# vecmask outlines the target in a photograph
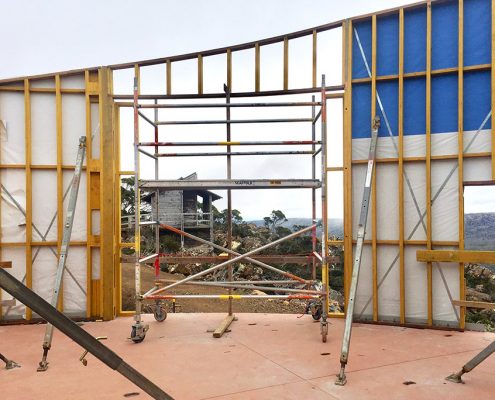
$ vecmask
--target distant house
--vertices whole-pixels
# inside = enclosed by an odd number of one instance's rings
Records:
[[[151,214],[153,219],[158,215],[158,222],[165,224],[187,231],[198,236],[204,237],[205,232],[209,233],[209,239],[213,242],[213,220],[212,203],[222,197],[210,191],[194,189],[190,190],[172,190],[158,189],[158,203],[156,200],[156,191],[151,192],[145,199],[150,202],[152,210]],[[197,180],[197,172],[180,179],[181,180]]]

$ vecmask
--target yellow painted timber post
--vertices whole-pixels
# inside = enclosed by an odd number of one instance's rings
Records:
[[[115,307],[115,295],[114,234],[114,204],[115,198],[114,193],[115,165],[113,119],[113,108],[111,74],[111,69],[102,66],[99,71],[100,139],[100,161],[101,165],[100,178],[100,266],[102,313],[103,319],[108,320],[113,319],[116,314]]]

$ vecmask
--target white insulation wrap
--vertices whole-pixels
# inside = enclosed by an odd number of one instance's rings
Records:
[[[458,162],[454,160],[431,160],[432,241],[458,241],[459,229],[459,213]],[[404,162],[404,236],[406,240],[426,240],[426,165],[422,162]],[[398,163],[378,163],[376,169],[377,209],[377,240],[399,240],[398,173]],[[398,321],[400,317],[400,304],[399,249],[397,245],[377,245],[378,290],[378,300],[379,320]],[[405,291],[406,321],[412,323],[425,323],[427,319],[427,284],[426,263],[416,262],[416,251],[427,247],[416,245],[405,245]],[[433,263],[433,318],[435,324],[457,326],[458,313],[451,303],[451,299],[459,299],[460,293],[459,271],[456,263]],[[369,319],[372,315],[372,279],[371,246],[364,246],[356,303],[355,315],[361,319]],[[360,212],[367,164],[354,164],[353,169],[353,232],[355,240]],[[490,179],[490,158],[467,158],[464,162],[464,181]],[[490,151],[491,142],[489,129],[475,132],[465,132],[464,149],[466,153]],[[457,132],[432,135],[432,155],[451,155],[457,153]],[[404,137],[404,155],[409,156],[425,156],[425,134]],[[398,154],[390,137],[378,137],[378,158],[397,158]],[[370,141],[369,137],[353,139],[353,159],[367,160]],[[372,223],[369,211],[366,239],[371,239]]]
[[[2,259],[12,261],[12,269],[8,269],[8,272],[17,279],[25,283],[25,270],[26,260],[24,247],[7,247],[2,249]],[[20,302],[16,301],[16,305],[12,307],[8,306],[2,307],[3,317],[5,319],[20,319],[25,318],[26,307]],[[13,298],[10,294],[2,290],[2,300],[9,300]]]
[[[57,228],[58,219],[57,212],[57,150],[56,101],[54,93],[44,93],[32,92],[30,97],[31,105],[31,165],[41,167],[32,169],[32,242],[41,242],[62,240],[58,237]],[[3,169],[0,174],[1,192],[1,221],[2,260],[12,261],[12,268],[7,271],[24,282],[26,278],[26,177],[24,167]],[[1,164],[15,164],[23,166],[25,162],[25,109],[23,92],[0,92],[1,145],[0,150]],[[87,252],[86,245],[73,245],[70,249],[63,281],[63,296],[64,312],[72,316],[86,317],[87,297]],[[75,165],[80,136],[86,135],[86,109],[85,94],[72,94],[62,95],[62,162],[64,166]],[[36,246],[32,245],[32,289],[47,301],[51,301],[58,259],[57,254],[57,246]],[[71,241],[85,242],[87,238],[87,196],[86,173],[82,171]],[[69,188],[74,174],[74,170],[64,168],[62,175],[63,184],[62,193],[66,197],[63,203],[64,221],[66,216],[69,197]],[[16,319],[25,318],[25,307],[17,302],[16,307],[2,306],[2,314],[5,319]],[[84,76],[63,78],[61,86],[69,88],[84,88]],[[32,87],[54,87],[54,79],[33,82]],[[93,273],[99,274],[99,251],[92,251],[97,255],[92,261],[95,266]],[[96,147],[99,147],[99,133],[97,122],[94,128],[96,139]],[[98,121],[98,107],[91,107],[95,113],[92,119]],[[2,291],[2,300],[10,300],[11,296]],[[14,243],[10,247],[4,243]]]

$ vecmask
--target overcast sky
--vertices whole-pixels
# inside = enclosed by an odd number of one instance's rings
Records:
[[[362,14],[416,2],[400,0],[355,0],[344,2],[340,0],[262,0],[239,1],[229,0],[190,1],[184,0],[155,0],[127,1],[123,0],[23,1],[0,0],[2,47],[2,62],[0,66],[0,79],[154,58],[204,50],[236,44],[291,32]],[[281,209],[290,217],[309,217],[311,213],[310,193],[298,191],[259,191],[250,195],[243,191],[234,193],[234,207],[239,209],[246,219],[261,218],[269,214],[272,209]],[[235,159],[233,165],[233,176],[240,178],[281,178],[310,178],[310,163],[308,157],[302,161],[282,156],[276,160]],[[197,170],[200,178],[224,178],[225,158],[209,159],[207,169],[204,162],[195,158],[180,158],[173,164],[167,161],[161,165],[160,173],[163,178],[176,178]],[[340,32],[319,35],[318,50],[318,75],[325,73],[330,84],[340,81]],[[283,131],[272,131],[274,136],[267,137],[268,129],[276,129],[265,125],[233,128],[233,140],[269,140],[307,139],[311,128],[297,126],[283,127]],[[311,62],[308,38],[290,46],[290,87],[307,87]],[[281,46],[262,51],[262,89],[277,88],[281,80]],[[254,57],[248,52],[234,56],[234,75],[233,90],[249,90],[253,76]],[[333,166],[341,163],[341,106],[337,100],[330,105],[330,115],[333,122],[329,133],[332,146],[330,161]],[[205,61],[205,91],[219,92],[225,79],[224,59]],[[185,63],[182,68],[173,69],[173,90],[191,92],[196,86],[194,65]],[[331,183],[338,189],[330,193],[330,217],[342,217],[341,178],[336,174],[331,177]],[[152,93],[163,92],[163,71],[149,69],[148,79],[143,76],[143,90]],[[220,126],[214,129],[220,136],[216,138],[211,125],[206,130],[213,133],[205,138],[205,130],[190,130],[190,136],[181,135],[180,140],[223,140],[225,129]],[[128,90],[132,82],[132,74],[122,73],[115,77],[116,92]],[[255,115],[262,118],[306,115],[310,110],[292,111],[288,114],[283,111],[277,115],[262,113]],[[123,169],[132,169],[130,146],[129,151],[123,151]],[[222,119],[225,114],[197,114],[196,118]],[[233,118],[249,118],[252,114],[239,111]],[[152,173],[151,165],[144,162],[143,174]],[[166,131],[171,135],[185,133],[178,129]],[[124,145],[130,130],[123,128]],[[225,200],[215,203],[219,209],[225,207]],[[133,121],[123,114],[122,121],[126,124]]]

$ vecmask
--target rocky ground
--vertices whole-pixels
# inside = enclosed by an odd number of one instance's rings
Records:
[[[495,303],[495,274],[492,270],[485,266],[469,264],[465,266],[467,286],[466,291],[466,300],[470,301],[487,302]],[[469,322],[483,323],[489,330],[495,330],[495,310],[491,309],[468,309],[466,320]]]
[[[298,300],[290,300],[292,301],[267,299],[261,300],[253,299],[233,300],[233,311],[239,313],[251,313],[255,312],[266,313],[280,313],[303,314],[306,302]],[[179,299],[176,303],[176,312],[223,312],[227,310],[228,301],[219,299]],[[126,263],[122,265],[122,292],[123,310],[134,310],[134,265]],[[222,288],[202,287],[185,284],[167,293],[182,294],[228,294],[228,290]],[[141,276],[142,286],[144,290],[152,288],[154,284],[154,270],[150,267],[143,267]],[[181,274],[167,273],[161,272],[160,277],[162,279],[178,280],[185,277]],[[233,294],[253,294],[253,291],[244,291],[236,290]],[[172,302],[168,301],[166,305],[169,312],[172,310]],[[264,292],[258,293],[262,298]]]
[[[303,313],[306,306],[306,301],[269,299],[260,300],[254,299],[243,299],[233,301],[234,312],[291,313]],[[235,226],[232,248],[235,252],[244,253],[257,248],[277,238],[274,232],[268,228],[252,224],[242,223]],[[233,265],[233,279],[237,281],[258,281],[283,279],[281,275],[252,264],[240,262]],[[181,299],[176,302],[177,312],[221,312],[227,310],[227,301],[219,299]],[[178,280],[204,270],[213,264],[193,263],[191,264],[161,264],[161,279]],[[205,245],[192,246],[189,242],[184,249],[174,248],[173,237],[162,238],[164,251],[177,255],[194,256],[228,255]],[[122,264],[123,281],[122,290],[123,310],[132,310],[134,306],[134,268],[132,264]],[[311,249],[311,238],[307,235],[291,241],[288,247],[271,249],[272,254],[308,254],[307,248]],[[182,294],[228,294],[227,289],[193,285],[182,285],[169,293]],[[285,265],[277,267],[307,279],[311,277],[311,265]],[[154,286],[154,270],[150,267],[143,267],[142,272],[142,286],[145,291]],[[343,309],[344,298],[338,291],[331,291],[331,311],[340,313]],[[227,279],[227,267],[200,278],[204,281],[221,281]],[[220,230],[215,233],[214,243],[227,248],[227,235]],[[245,289],[236,289],[233,294],[256,294],[262,296],[271,292],[252,291]],[[153,252],[154,245],[151,240],[148,244],[144,235],[144,254]],[[297,288],[294,284],[286,287]]]

